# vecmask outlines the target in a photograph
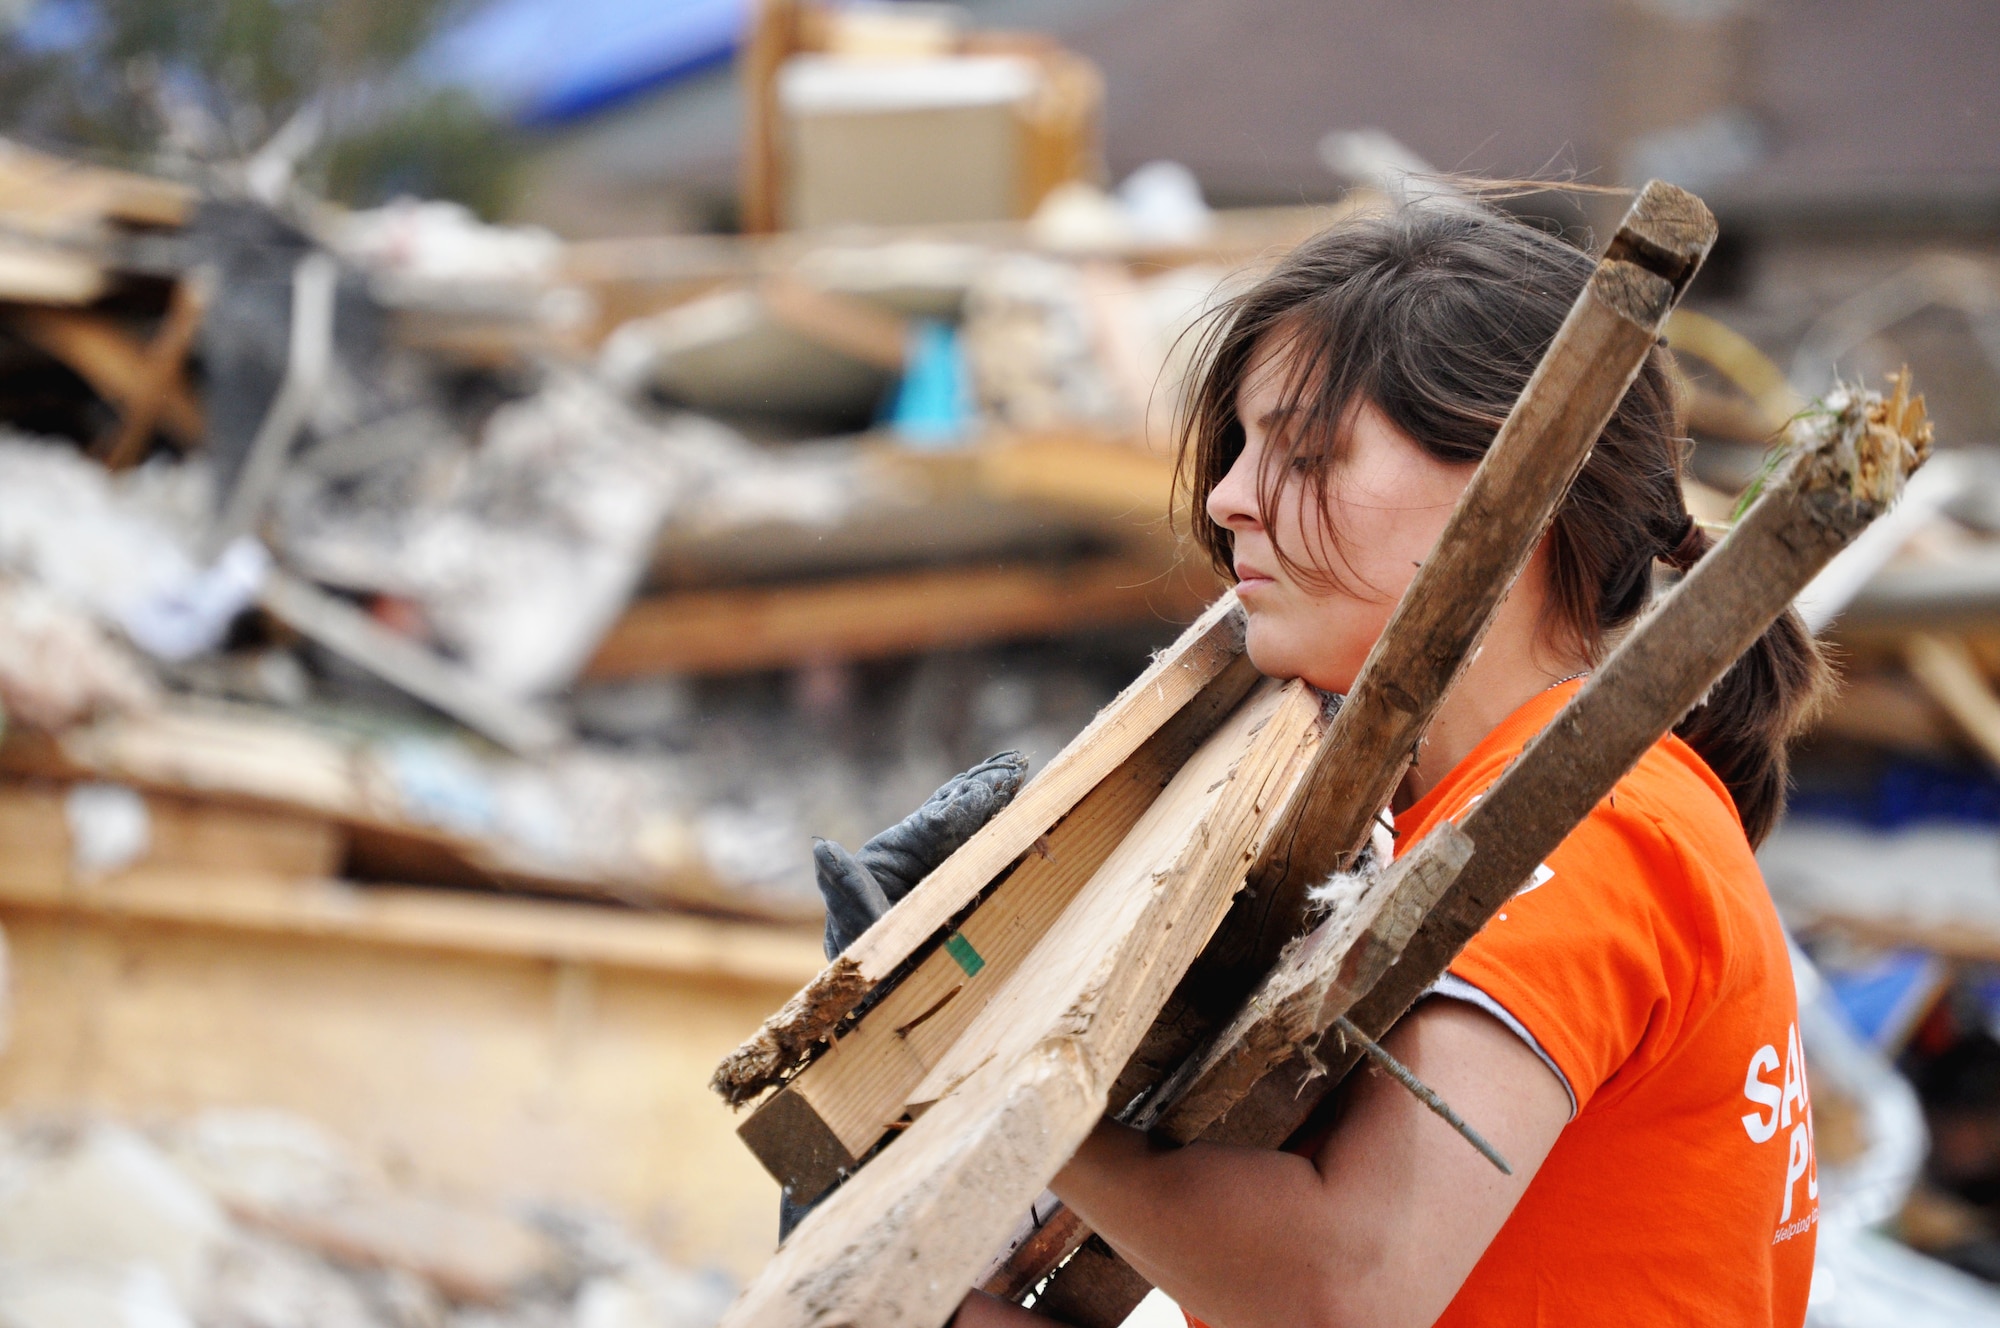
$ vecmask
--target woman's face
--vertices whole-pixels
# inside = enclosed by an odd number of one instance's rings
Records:
[[[1245,449],[1205,504],[1209,518],[1232,532],[1238,594],[1248,616],[1248,653],[1259,670],[1272,677],[1299,677],[1324,690],[1346,693],[1422,559],[1429,554],[1475,466],[1436,461],[1369,402],[1356,410],[1344,445],[1326,475],[1324,516],[1305,476],[1287,468],[1269,528],[1259,516],[1258,492],[1265,465],[1282,466],[1282,447],[1273,445],[1273,434],[1283,437],[1284,356],[1266,351],[1256,359],[1239,392],[1237,406],[1245,437]],[[1304,584],[1274,556],[1279,548],[1304,569],[1325,569],[1332,577]]]

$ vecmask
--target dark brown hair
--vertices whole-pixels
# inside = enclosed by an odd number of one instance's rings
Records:
[[[1259,489],[1260,513],[1269,528],[1288,472],[1298,474],[1324,514],[1328,471],[1354,411],[1368,402],[1432,456],[1450,464],[1481,459],[1594,268],[1594,259],[1549,234],[1482,208],[1428,204],[1354,218],[1303,243],[1256,284],[1218,309],[1201,342],[1181,433],[1180,481],[1192,499],[1196,541],[1223,575],[1231,575],[1232,535],[1199,515],[1245,446],[1236,400],[1244,380],[1268,346],[1285,351],[1282,418]],[[1553,617],[1544,627],[1595,660],[1650,601],[1656,559],[1687,568],[1710,546],[1709,536],[1686,512],[1681,485],[1687,451],[1665,349],[1653,350],[1553,519],[1550,538]],[[1760,843],[1782,812],[1787,776],[1786,744],[1813,712],[1827,681],[1827,666],[1798,617],[1782,616],[1676,728],[1729,788],[1751,844]],[[1332,568],[1300,568],[1278,549],[1293,574],[1334,581]]]

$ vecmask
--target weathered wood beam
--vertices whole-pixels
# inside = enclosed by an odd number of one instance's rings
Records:
[[[716,674],[880,657],[1057,635],[1082,628],[1188,618],[1206,603],[1213,587],[1168,569],[1157,559],[1110,555],[1072,563],[950,568],[868,575],[814,584],[683,592],[640,599],[613,625],[584,671],[585,678],[604,680],[675,674]]]

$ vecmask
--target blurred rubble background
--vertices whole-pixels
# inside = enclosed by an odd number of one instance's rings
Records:
[[[0,902],[7,944],[7,1041],[0,1055],[0,1325],[682,1325],[708,1324],[774,1239],[774,1193],[703,1086],[711,1063],[819,967],[808,836],[859,842],[990,751],[1050,757],[1221,585],[1186,553],[1172,487],[1172,411],[1203,311],[1294,243],[1350,211],[1449,192],[1436,172],[1625,186],[1659,174],[1705,195],[1724,239],[1669,333],[1686,381],[1697,515],[1725,524],[1779,424],[1835,380],[1911,366],[1944,449],[1897,512],[1810,590],[1803,608],[1840,654],[1847,684],[1798,751],[1795,810],[1763,854],[1796,939],[1826,1207],[1815,1323],[2000,1322],[2000,622],[2000,21],[1974,3],[1585,0],[1382,7],[1283,0],[975,0],[956,5],[785,0],[4,0],[0,20]],[[1585,243],[1622,199],[1529,183],[1503,204]]]

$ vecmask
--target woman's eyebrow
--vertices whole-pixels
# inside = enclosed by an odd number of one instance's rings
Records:
[[[1259,417],[1257,422],[1260,429],[1269,432],[1275,424],[1280,423],[1298,413],[1296,405],[1282,404],[1265,412]]]

